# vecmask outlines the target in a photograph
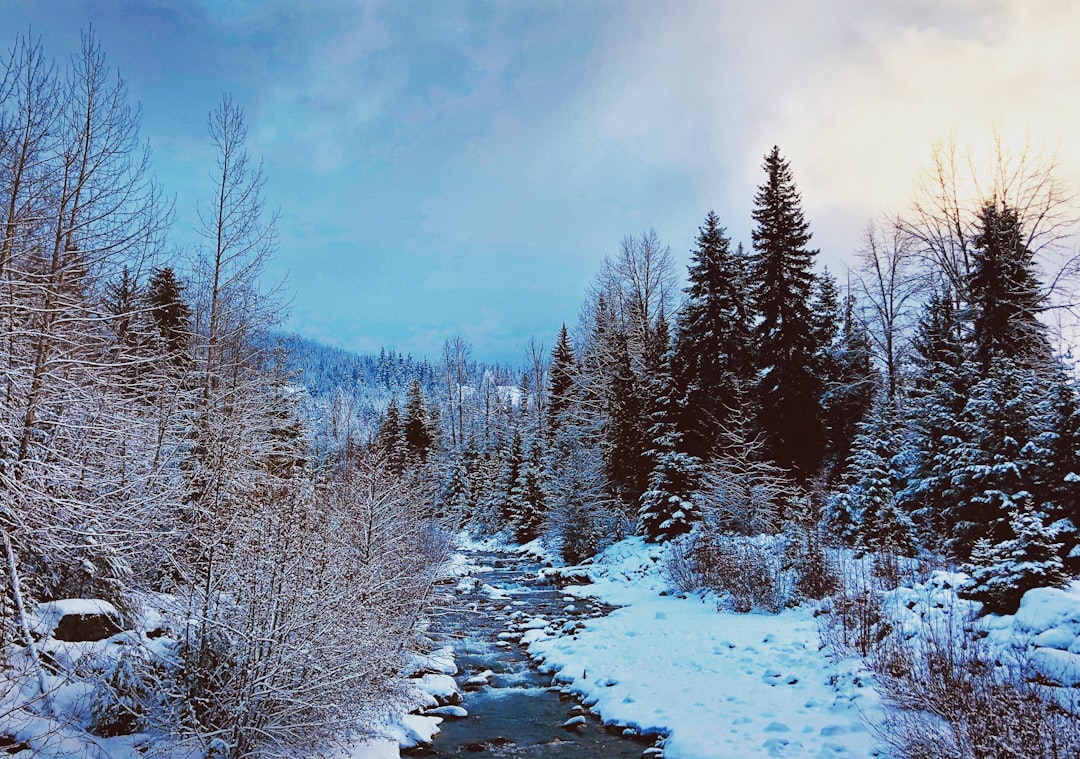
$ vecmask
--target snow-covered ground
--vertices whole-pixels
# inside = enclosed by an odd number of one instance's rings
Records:
[[[809,609],[789,609],[777,615],[722,613],[710,597],[659,595],[668,590],[659,565],[659,549],[632,538],[609,548],[590,569],[591,583],[565,588],[570,596],[593,596],[621,607],[605,617],[591,620],[572,636],[536,638],[529,651],[608,722],[623,724],[643,732],[665,732],[664,756],[668,759],[714,759],[721,756],[875,756],[874,742],[862,718],[875,721],[879,706],[874,690],[857,675],[854,663],[834,664],[820,648],[817,626]]]
[[[584,620],[561,629],[540,617],[520,619],[521,639],[540,666],[608,723],[622,724],[639,732],[667,735],[662,752],[665,759],[713,759],[730,756],[799,757],[868,757],[884,755],[872,732],[885,716],[870,674],[858,660],[834,661],[823,648],[812,608],[794,608],[775,614],[737,614],[719,611],[712,595],[678,595],[664,575],[661,548],[634,537],[610,547],[593,562],[580,568],[546,569],[541,573],[577,578],[563,590],[570,605],[574,598],[592,597],[617,607],[606,616]],[[1043,675],[1066,686],[1080,684],[1080,581],[1064,590],[1040,589],[1028,592],[1016,616],[985,616],[975,623],[995,649],[1023,649]],[[928,618],[949,625],[978,611],[978,605],[956,597],[966,577],[938,571],[924,584],[887,593],[885,606],[899,636],[926,634]],[[353,750],[349,759],[388,759],[397,755],[394,736]],[[460,554],[451,564],[453,576],[465,577],[471,568]],[[542,560],[546,558],[539,543],[522,549]],[[500,547],[487,540],[468,547],[491,551]]]

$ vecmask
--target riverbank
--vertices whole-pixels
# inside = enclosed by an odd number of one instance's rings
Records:
[[[621,607],[601,618],[592,619],[571,635],[539,636],[529,644],[530,653],[573,694],[608,722],[667,737],[662,743],[665,759],[714,759],[719,756],[876,757],[874,741],[864,722],[875,723],[881,705],[857,662],[832,662],[821,649],[816,623],[809,608],[788,609],[778,614],[735,614],[718,612],[710,597],[674,595],[662,573],[659,548],[631,538],[607,549],[587,568],[551,571],[580,579],[562,591],[577,598],[590,598]]]

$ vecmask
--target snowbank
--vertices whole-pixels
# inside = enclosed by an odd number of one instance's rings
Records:
[[[565,588],[568,595],[592,596],[621,607],[607,616],[588,620],[572,634],[535,640],[528,649],[563,684],[610,723],[624,725],[645,734],[667,734],[663,755],[669,759],[714,759],[718,756],[874,756],[874,743],[861,718],[863,712],[873,718],[880,707],[874,690],[854,673],[842,671],[821,653],[816,623],[808,609],[787,610],[778,615],[718,613],[711,597],[659,595],[668,589],[661,570],[660,549],[634,538],[612,546],[589,568],[591,584]]]
[[[976,615],[980,609],[980,603],[959,599],[956,592],[968,582],[968,576],[961,573],[935,572],[927,582],[911,588],[899,588],[886,594],[887,608],[897,630],[909,639],[930,629],[939,634],[968,635],[972,632],[985,633],[985,644],[991,648],[990,654],[996,657],[1010,654],[1032,667],[1049,684],[1069,688],[1080,687],[1080,580],[1064,588],[1038,588],[1030,590],[1023,597],[1015,615],[987,615],[972,621],[973,631],[965,630],[962,623]]]

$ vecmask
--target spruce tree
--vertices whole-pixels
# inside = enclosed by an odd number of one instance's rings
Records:
[[[901,457],[906,485],[898,495],[901,507],[914,518],[923,545],[939,550],[950,530],[944,515],[951,502],[948,493],[953,465],[952,452],[962,435],[960,418],[970,392],[974,370],[967,360],[963,337],[963,326],[956,311],[952,293],[948,289],[931,294],[913,341],[916,371],[910,392],[911,398],[907,408],[909,435]]]
[[[822,461],[825,439],[820,402],[822,392],[821,379],[815,367],[820,347],[818,321],[811,305],[815,280],[813,266],[817,251],[808,249],[810,233],[788,163],[775,146],[765,160],[766,182],[759,187],[755,197],[753,241],[754,306],[759,318],[755,335],[756,353],[759,358],[757,396],[760,404],[759,421],[771,458],[783,466],[792,468],[803,480],[813,475]]]
[[[1025,246],[1019,216],[1013,208],[992,201],[985,204],[978,214],[977,225],[978,231],[972,241],[972,272],[967,287],[973,313],[972,325],[975,356],[985,372],[995,356],[1008,356],[1028,364],[1043,364],[1052,356],[1044,328],[1036,317],[1042,308],[1042,297],[1034,269],[1032,253]]]
[[[914,532],[910,517],[899,508],[896,497],[900,479],[892,464],[902,444],[888,400],[880,396],[864,420],[859,424],[847,470],[845,487],[830,505],[825,518],[826,528],[845,542],[891,552],[908,553],[913,547]]]
[[[984,612],[1003,614],[1015,613],[1025,592],[1038,587],[1065,587],[1070,579],[1063,567],[1056,535],[1044,523],[1042,515],[1034,509],[1030,497],[1025,495],[1021,502],[1014,506],[1010,520],[1011,537],[998,543],[986,538],[979,539],[973,546],[970,562],[963,567],[971,576],[970,582],[963,590],[964,596],[984,603]]]
[[[178,364],[187,353],[191,335],[191,310],[183,298],[183,288],[171,266],[154,270],[146,289],[145,300],[167,353]]]
[[[674,386],[670,371],[671,352],[669,352],[654,383],[656,398],[649,435],[653,442],[649,455],[653,464],[646,491],[641,495],[638,516],[638,532],[651,542],[661,542],[689,532],[700,519],[700,510],[695,501],[702,474],[701,461],[681,450],[681,436],[674,423]]]
[[[635,504],[646,486],[650,468],[647,450],[652,447],[647,438],[649,423],[645,416],[645,403],[637,376],[631,368],[628,341],[624,334],[620,333],[615,337],[614,374],[608,378],[605,399],[605,419],[603,429],[602,449],[605,473],[609,492],[620,504]]]
[[[960,417],[957,433],[945,458],[949,463],[946,476],[944,519],[948,530],[947,549],[957,560],[968,561],[976,540],[987,539],[992,547],[1011,538],[1010,522],[1017,505],[1031,499],[1033,489],[1038,480],[1039,457],[1032,443],[1042,425],[1039,412],[1043,390],[1036,375],[1012,359],[995,357],[987,375],[975,385]]]
[[[390,471],[396,475],[401,475],[405,465],[406,451],[402,421],[398,407],[396,397],[391,397],[385,414],[376,435],[375,444],[378,449],[386,458]]]
[[[546,410],[547,420],[545,431],[549,447],[558,436],[561,429],[569,423],[568,416],[572,408],[575,367],[575,359],[567,328],[564,322],[561,327],[553,349],[549,374],[548,406]]]
[[[686,290],[687,300],[678,316],[672,371],[680,399],[677,423],[682,434],[685,452],[702,459],[710,456],[736,400],[736,385],[748,382],[752,372],[750,326],[744,292],[739,289],[745,276],[742,270],[742,260],[734,254],[717,215],[710,211],[699,231],[688,274],[690,283]]]
[[[410,462],[422,464],[426,462],[429,454],[436,441],[432,421],[426,406],[419,380],[414,379],[410,385],[406,403],[403,433],[406,451]]]

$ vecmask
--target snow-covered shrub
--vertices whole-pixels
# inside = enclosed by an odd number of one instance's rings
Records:
[[[892,750],[892,755],[901,759],[980,759],[984,757],[1026,759],[1064,759],[1077,756],[1080,745],[1080,713],[1075,702],[1064,706],[1048,689],[1029,678],[1032,668],[1020,652],[993,652],[984,640],[968,632],[971,620],[960,607],[950,607],[943,616],[944,624],[927,622],[916,636],[888,635],[875,645],[867,659],[877,676],[879,691],[889,708],[879,736]]]
[[[91,695],[90,713],[91,719],[88,729],[94,734],[104,737],[130,734],[141,731],[146,725],[145,714],[148,700],[152,698],[157,684],[152,677],[149,664],[138,649],[129,648],[123,652],[95,685]]]
[[[778,613],[791,598],[792,582],[790,577],[783,569],[780,558],[782,538],[760,536],[756,538],[717,535],[703,531],[697,531],[686,539],[682,546],[669,554],[667,572],[672,579],[686,590],[707,589],[719,594],[722,605],[735,612],[744,613],[757,609],[771,613]]]
[[[971,560],[964,568],[972,577],[964,592],[965,597],[984,603],[984,612],[1009,614],[1016,611],[1024,594],[1035,587],[1065,587],[1070,579],[1064,570],[1055,531],[1046,527],[1041,516],[1030,506],[1030,498],[1024,498],[1021,506],[1015,508],[1010,523],[1014,537],[997,544],[992,544],[986,539],[977,539],[971,553]]]
[[[879,641],[882,631],[884,586],[874,569],[874,558],[869,556],[857,559],[846,553],[840,553],[839,571],[835,575],[837,585],[833,593],[824,600],[820,608],[819,627],[822,640],[834,654],[844,656],[855,654],[865,657],[870,653],[874,644]]]
[[[795,591],[795,600],[819,600],[834,592],[837,587],[836,573],[831,560],[818,534],[810,530],[799,530],[794,538],[787,541],[784,547],[784,564],[794,573]]]

